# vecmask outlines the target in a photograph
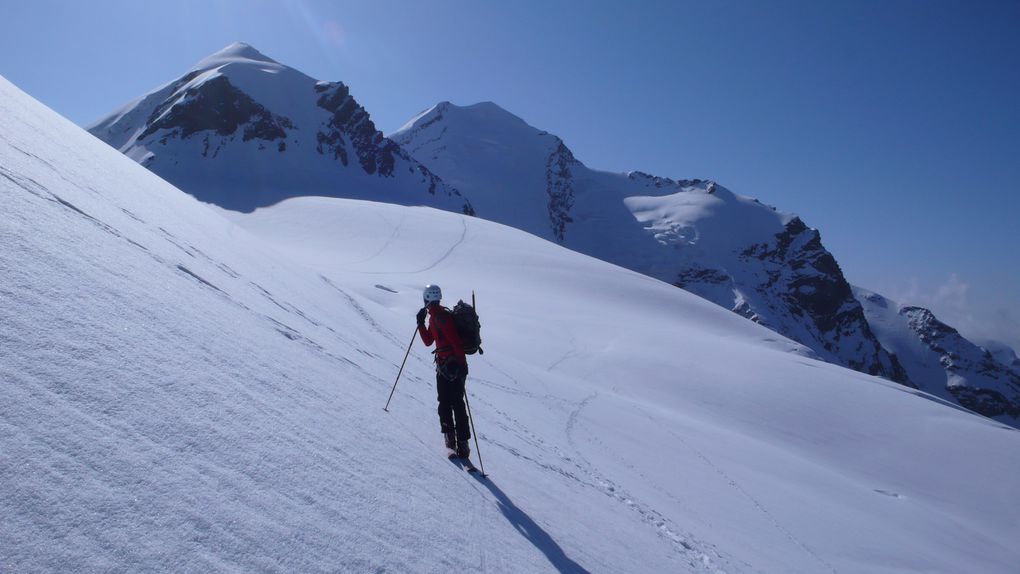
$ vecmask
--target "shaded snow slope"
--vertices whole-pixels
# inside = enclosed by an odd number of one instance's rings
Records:
[[[217,213],[161,180],[0,80],[0,377],[5,383],[0,409],[0,558],[1,571],[602,572],[1012,572],[1020,559],[1016,477],[1020,471],[1020,434],[925,394],[803,356],[803,348],[688,293],[498,224],[442,211],[345,200],[300,197],[248,215]],[[430,354],[416,343],[388,414],[381,410],[413,330],[422,284],[437,281],[453,299],[477,288],[487,354],[471,359],[470,396],[489,480],[476,479],[445,460],[435,417]]]
[[[413,119],[390,137],[436,173],[470,195],[479,215],[559,242],[565,246],[680,286],[813,349],[822,359],[905,383],[902,370],[877,342],[835,259],[821,244],[819,233],[792,215],[781,212],[708,181],[667,179],[638,172],[616,174],[589,169],[577,160],[560,138],[535,128],[491,102],[461,107],[444,101]]]
[[[470,214],[472,204],[381,134],[343,82],[320,82],[269,58],[245,43],[236,43],[201,61],[183,76],[134,101],[88,128],[92,133],[198,199],[233,209],[248,211],[294,196],[311,195],[370,199],[408,205],[429,205]]]
[[[1020,372],[1014,370],[1010,355],[1015,361],[1015,356],[1010,349],[999,348],[997,355],[969,341],[953,328],[938,320],[930,310],[914,306],[901,305],[878,294],[861,288],[855,288],[855,294],[864,306],[865,313],[884,347],[894,353],[912,381],[922,390],[961,404],[976,412],[1015,426],[1020,423]]]

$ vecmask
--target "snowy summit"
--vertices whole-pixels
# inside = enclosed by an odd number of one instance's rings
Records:
[[[473,213],[470,202],[381,134],[343,82],[320,82],[271,59],[247,44],[236,43],[201,61],[183,76],[139,98],[87,128],[93,134],[201,200],[245,212],[292,196],[309,195],[371,199],[393,203],[430,205],[459,212]]]

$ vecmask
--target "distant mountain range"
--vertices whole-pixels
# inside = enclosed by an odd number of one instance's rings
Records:
[[[89,131],[195,197],[233,210],[248,211],[299,195],[319,195],[434,207],[470,214],[516,227],[573,249],[686,289],[812,349],[820,359],[917,387],[1016,426],[1020,411],[1020,381],[1012,350],[987,351],[965,339],[925,310],[910,311],[863,290],[854,291],[818,233],[798,217],[737,194],[708,179],[675,180],[639,172],[621,174],[592,170],[579,161],[560,138],[534,127],[491,102],[460,107],[444,101],[420,114],[388,138],[382,135],[342,82],[320,82],[272,60],[246,44],[235,44],[207,58],[178,79],[151,92],[89,127]],[[896,321],[881,311],[895,307]]]

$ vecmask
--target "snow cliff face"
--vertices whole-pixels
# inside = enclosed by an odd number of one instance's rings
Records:
[[[999,357],[965,338],[955,329],[938,320],[930,310],[914,306],[901,305],[878,294],[861,288],[855,288],[855,294],[864,306],[866,315],[883,345],[895,354],[910,378],[920,389],[959,404],[983,415],[1017,426],[1020,415],[1020,375],[1013,366],[999,359],[1009,357],[1004,350],[1000,350]]]
[[[246,44],[236,43],[202,61],[182,77],[146,95],[89,127],[89,131],[195,197],[230,209],[247,211],[298,195],[366,198],[401,204],[424,204],[469,214],[474,212],[469,201],[379,132],[343,82],[319,82],[295,70],[279,64]]]
[[[907,382],[901,367],[877,342],[834,257],[822,246],[819,234],[795,217],[736,194],[713,182],[698,180],[674,180],[638,172],[623,175],[591,170],[578,161],[560,138],[535,128],[491,102],[462,107],[443,102],[415,118],[391,136],[417,159],[470,195],[481,216],[514,226],[582,252],[680,286],[810,347],[822,358],[867,373]]]

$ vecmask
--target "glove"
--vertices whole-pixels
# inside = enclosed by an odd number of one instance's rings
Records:
[[[427,309],[423,307],[417,314],[417,324],[420,326],[424,326],[425,318],[427,314]]]

